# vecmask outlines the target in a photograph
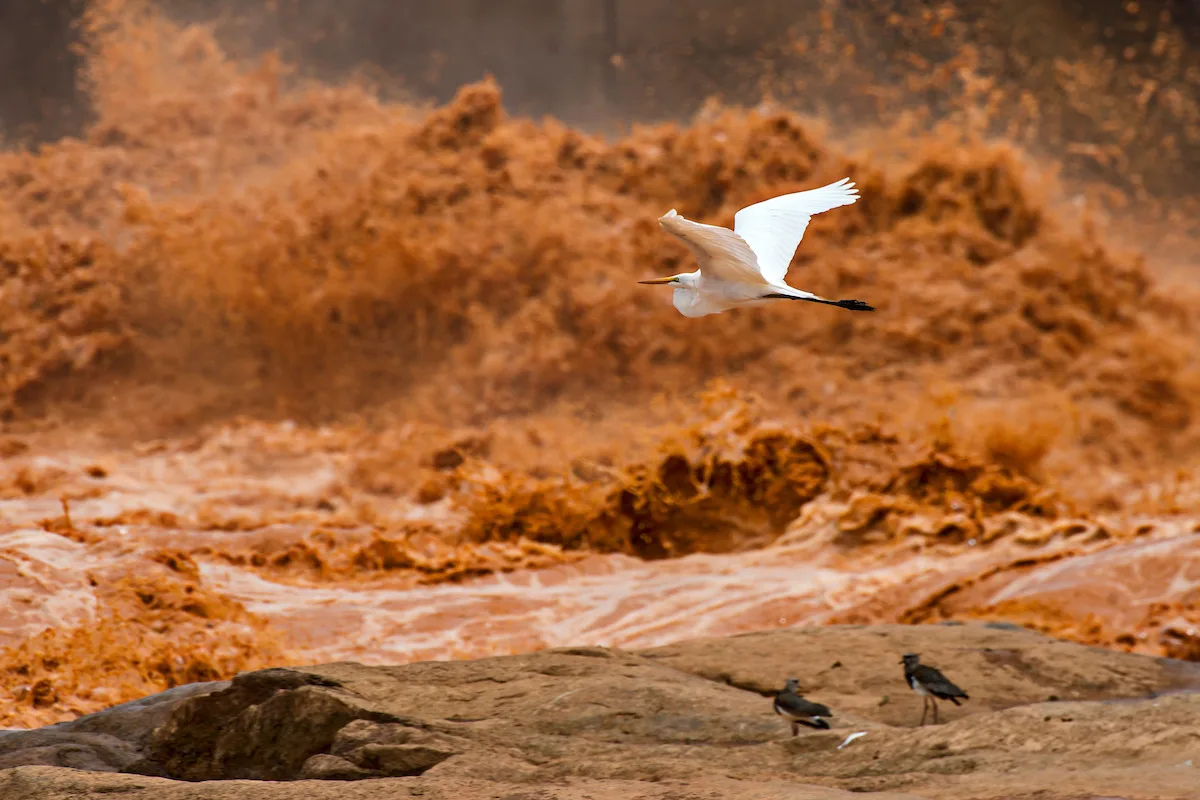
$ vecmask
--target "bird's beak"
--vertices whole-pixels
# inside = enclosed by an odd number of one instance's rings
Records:
[[[678,277],[674,276],[659,278],[649,280],[639,281],[638,284],[666,284],[678,281]]]

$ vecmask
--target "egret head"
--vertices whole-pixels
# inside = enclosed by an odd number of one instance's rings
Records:
[[[638,281],[639,284],[657,285],[666,284],[676,284],[680,283],[681,274],[648,280]]]
[[[681,273],[676,275],[648,280],[639,281],[640,284],[661,285],[672,285],[676,288],[690,287],[694,285],[694,280],[696,273]]]

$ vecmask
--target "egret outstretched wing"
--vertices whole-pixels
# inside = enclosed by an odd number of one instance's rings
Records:
[[[774,197],[741,209],[735,215],[734,231],[753,251],[757,257],[756,263],[767,282],[778,284],[783,283],[792,258],[813,215],[841,206],[853,204],[858,198],[856,185],[846,178],[820,188]]]
[[[761,284],[766,282],[759,270],[755,252],[747,242],[735,232],[723,227],[694,222],[679,215],[673,209],[658,220],[662,228],[685,243],[696,256],[702,276],[720,280]]]

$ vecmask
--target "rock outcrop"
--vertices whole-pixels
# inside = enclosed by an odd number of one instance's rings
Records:
[[[773,631],[630,652],[600,648],[566,648],[510,657],[377,668],[349,663],[249,672],[228,681],[191,685],[59,725],[0,736],[0,799],[123,797],[134,799],[465,797],[550,800],[557,798],[837,798],[867,791],[873,797],[999,798],[1037,791],[1039,797],[1187,798],[1200,782],[1200,665],[1081,647],[1008,625],[841,626]],[[961,708],[942,704],[943,725],[918,728],[922,703],[904,684],[898,656],[912,650],[943,670],[972,696]],[[772,713],[770,696],[790,675],[799,678],[804,695],[832,708],[832,729],[791,737],[787,723]]]

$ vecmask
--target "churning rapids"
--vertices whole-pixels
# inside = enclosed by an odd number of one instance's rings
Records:
[[[350,659],[375,663],[510,653],[568,644],[648,646],[686,637],[810,623],[998,618],[1099,645],[1200,659],[1200,493],[1191,471],[1200,442],[1200,326],[1195,289],[1164,281],[1145,257],[1112,246],[1097,219],[1069,215],[1015,146],[944,131],[915,135],[903,156],[837,142],[788,110],[710,107],[689,124],[651,124],[607,140],[557,122],[509,118],[494,82],[464,86],[450,104],[430,109],[385,102],[361,87],[294,82],[272,57],[248,66],[226,57],[209,30],[178,26],[135,3],[93,2],[85,19],[89,91],[96,116],[82,137],[0,154],[0,523],[0,633],[4,725],[25,726],[66,718],[169,686],[260,666]],[[691,256],[656,228],[665,209],[728,226],[736,209],[770,195],[817,186],[847,174],[860,186],[861,202],[813,220],[793,267],[818,294],[877,298],[876,315],[782,306],[689,321],[635,280],[684,268]]]

